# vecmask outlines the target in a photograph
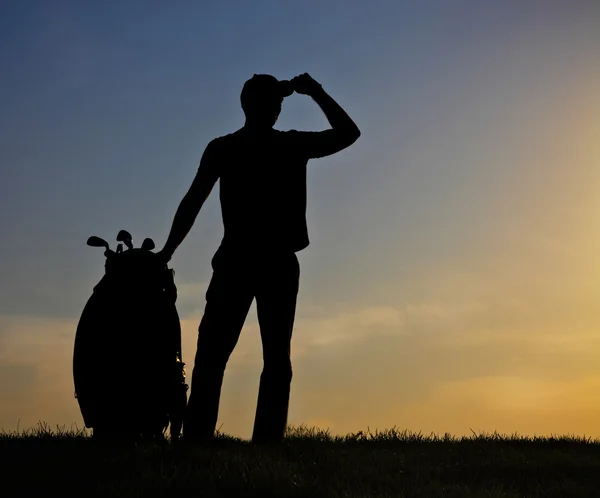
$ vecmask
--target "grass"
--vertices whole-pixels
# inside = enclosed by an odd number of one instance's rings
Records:
[[[600,441],[587,438],[565,436],[533,438],[516,435],[478,434],[461,438],[413,433],[394,429],[372,433],[367,431],[336,438],[325,431],[303,427],[290,428],[285,443],[277,447],[260,447],[220,433],[212,447],[163,444],[100,445],[90,439],[88,430],[53,429],[41,423],[36,429],[11,433],[0,432],[0,497],[94,496],[139,497],[156,496],[223,497],[461,497],[575,497],[600,496]]]

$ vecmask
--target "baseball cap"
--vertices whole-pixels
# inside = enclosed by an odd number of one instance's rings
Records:
[[[245,107],[247,103],[254,101],[263,101],[278,98],[282,99],[289,96],[294,92],[291,82],[288,80],[279,80],[272,75],[264,74],[254,74],[253,77],[246,81],[242,89],[240,98],[241,98],[242,107]]]

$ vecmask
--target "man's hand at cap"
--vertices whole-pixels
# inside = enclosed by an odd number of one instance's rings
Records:
[[[295,77],[291,81],[294,89],[297,93],[311,96],[322,89],[322,86],[307,73],[304,73],[300,75]]]

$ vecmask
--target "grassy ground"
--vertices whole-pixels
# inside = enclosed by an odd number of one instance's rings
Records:
[[[245,497],[508,497],[575,497],[600,496],[600,441],[572,437],[530,438],[517,436],[477,435],[467,438],[428,436],[391,430],[372,434],[359,433],[333,438],[328,433],[302,427],[290,429],[286,442],[278,447],[256,447],[246,442],[220,434],[214,447],[204,448],[165,444],[102,446],[91,440],[85,431],[51,430],[41,424],[37,430],[15,433],[0,433],[0,497],[114,496],[131,498],[144,496]]]

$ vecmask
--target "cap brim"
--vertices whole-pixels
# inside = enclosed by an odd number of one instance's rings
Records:
[[[294,91],[291,81],[287,80],[280,80],[278,83],[278,87],[279,93],[283,99],[284,98],[290,96]]]

